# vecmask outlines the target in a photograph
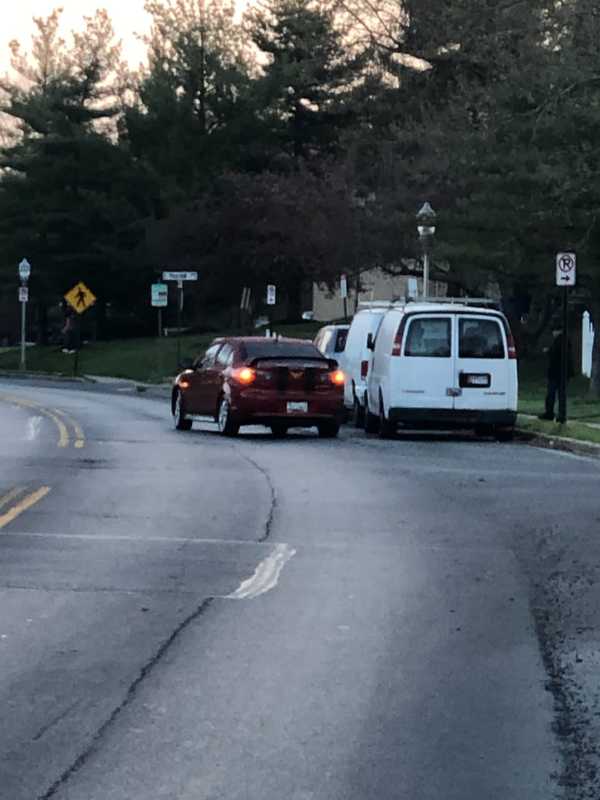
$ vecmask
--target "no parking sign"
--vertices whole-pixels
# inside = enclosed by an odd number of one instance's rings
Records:
[[[571,252],[567,252],[565,253],[558,253],[556,259],[556,282],[557,286],[576,286],[576,254]]]

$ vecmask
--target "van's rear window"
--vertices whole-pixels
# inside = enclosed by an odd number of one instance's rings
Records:
[[[405,351],[405,356],[414,357],[449,358],[451,354],[451,333],[450,318],[418,318],[411,321],[409,328]]]
[[[260,341],[244,342],[242,348],[245,352],[245,359],[289,357],[316,359],[324,359],[321,353],[313,343],[307,340],[306,343],[272,339],[265,338],[264,342]]]
[[[503,359],[505,355],[505,348],[500,325],[497,320],[491,319],[460,318],[459,323],[459,357],[474,359]]]

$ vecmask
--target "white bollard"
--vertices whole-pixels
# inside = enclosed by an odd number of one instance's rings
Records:
[[[591,377],[592,363],[592,355],[594,340],[594,331],[589,312],[585,311],[582,317],[582,359],[581,370],[582,374],[589,378]]]

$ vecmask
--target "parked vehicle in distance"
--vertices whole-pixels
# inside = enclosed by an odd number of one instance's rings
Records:
[[[367,400],[367,382],[373,355],[373,351],[368,349],[367,344],[370,334],[374,339],[380,324],[387,310],[391,307],[391,303],[384,302],[374,303],[365,304],[358,310],[353,319],[347,335],[344,357],[344,372],[346,376],[344,394],[344,402],[346,410],[351,412],[355,426],[361,428],[364,424],[364,412]]]
[[[415,303],[394,307],[386,312],[374,342],[369,342],[374,352],[368,384],[365,429],[385,437],[391,435],[399,425],[411,427],[473,427],[480,434],[492,433],[502,438],[510,438],[516,421],[518,386],[517,363],[514,342],[507,319],[501,312],[488,307],[454,303]]]
[[[343,365],[343,354],[345,349],[348,332],[350,324],[333,324],[322,327],[314,338],[313,342],[322,354],[329,358],[336,359],[341,368]]]
[[[175,378],[172,392],[171,407],[176,429],[190,430],[195,417],[209,417],[217,422],[220,433],[226,436],[235,436],[243,425],[264,425],[270,427],[274,436],[284,436],[290,427],[316,427],[322,438],[336,437],[343,417],[343,395],[344,375],[335,360],[324,357],[310,340],[252,337],[232,337],[214,340],[206,352]]]

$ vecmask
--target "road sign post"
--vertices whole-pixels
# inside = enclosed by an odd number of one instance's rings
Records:
[[[28,288],[27,284],[31,273],[31,266],[27,259],[24,259],[20,262],[18,270],[21,283],[19,290],[19,299],[21,306],[21,335],[20,368],[23,372],[26,368],[26,309],[29,298]]]
[[[347,277],[345,273],[343,273],[340,278],[340,290],[341,296],[343,300],[343,307],[344,319],[346,322],[348,317],[347,308],[347,302],[348,292],[347,281]]]
[[[177,281],[178,296],[177,313],[178,326],[177,337],[177,358],[178,368],[181,363],[181,333],[183,316],[184,298],[184,282],[194,281],[198,280],[198,271],[164,271],[162,275],[163,281]]]
[[[74,311],[80,316],[95,304],[97,298],[90,289],[81,281],[68,292],[64,296],[64,298]],[[79,321],[74,331],[78,334],[74,338],[76,343],[75,348],[75,355],[73,369],[73,374],[77,376],[79,369],[80,332]]]
[[[561,367],[559,393],[558,422],[562,424],[566,423],[568,414],[568,401],[567,394],[569,349],[568,344],[568,310],[569,288],[576,285],[576,254],[572,252],[557,253],[556,262],[556,280],[557,286],[562,287],[562,327],[563,331],[562,338]]]
[[[156,283],[151,286],[151,303],[153,307],[157,308],[158,316],[158,334],[159,340],[162,336],[162,308],[168,307],[168,286],[164,283]]]

